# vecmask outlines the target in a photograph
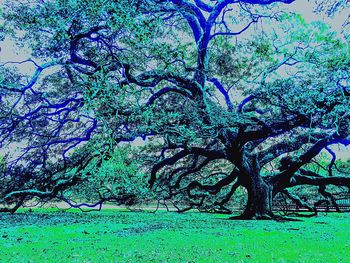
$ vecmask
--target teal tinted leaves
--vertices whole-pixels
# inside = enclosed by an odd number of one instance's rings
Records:
[[[101,145],[104,142],[97,142],[93,145],[88,146],[88,149],[96,149],[94,160],[82,171],[82,182],[72,189],[66,194],[72,198],[84,198],[85,200],[92,201],[102,197],[106,199],[122,200],[127,196],[138,199],[133,199],[133,202],[141,202],[146,200],[151,197],[151,195],[147,183],[148,178],[145,172],[142,168],[142,162],[136,158],[137,151],[133,148],[129,146],[120,146],[110,151],[101,152]]]

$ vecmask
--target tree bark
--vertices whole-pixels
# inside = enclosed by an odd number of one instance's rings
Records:
[[[273,219],[272,206],[272,186],[267,183],[258,175],[249,177],[249,182],[246,187],[248,194],[248,198],[246,206],[244,211],[242,215],[241,214],[242,219]]]
[[[274,217],[272,210],[273,190],[272,185],[267,182],[258,174],[251,174],[243,176],[245,177],[240,179],[241,185],[245,187],[247,191],[248,197],[245,209],[241,215],[237,217],[232,217],[232,219],[258,219],[256,220],[262,219],[266,220],[269,219],[273,219]]]
[[[240,175],[238,179],[242,186],[246,188],[248,196],[247,203],[245,208],[242,214],[238,217],[234,217],[233,219],[273,219],[274,217],[272,210],[273,186],[268,181],[264,180],[260,173],[261,169],[259,162],[256,155],[249,155],[242,151],[235,151],[228,152],[233,154],[230,155],[232,163],[236,166],[240,173]]]

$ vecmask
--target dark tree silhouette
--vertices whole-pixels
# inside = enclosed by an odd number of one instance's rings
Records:
[[[279,193],[284,193],[294,200],[301,200],[288,192],[289,188],[300,185],[318,185],[320,194],[335,202],[326,187],[330,185],[350,187],[350,177],[332,173],[335,159],[331,159],[327,174],[317,173],[308,166],[325,149],[334,144],[349,145],[349,38],[339,36],[323,23],[307,24],[301,16],[284,10],[293,0],[254,0],[187,1],[183,0],[87,1],[36,1],[19,4],[15,1],[5,1],[3,16],[5,23],[2,30],[24,49],[31,49],[33,58],[25,61],[4,63],[1,68],[0,99],[0,143],[3,153],[0,198],[4,211],[14,211],[26,201],[36,197],[43,201],[57,198],[70,202],[66,192],[80,185],[88,187],[89,178],[94,176],[92,167],[102,167],[111,157],[120,143],[134,141],[139,137],[153,143],[131,158],[143,158],[146,166],[140,169],[146,171],[149,166],[149,185],[182,211],[192,208],[217,211],[229,211],[227,204],[239,186],[246,188],[248,199],[242,218],[272,218],[272,200]],[[132,195],[117,196],[107,186],[100,187],[97,198],[99,204],[105,201],[131,202]],[[26,71],[17,70],[25,64]]]

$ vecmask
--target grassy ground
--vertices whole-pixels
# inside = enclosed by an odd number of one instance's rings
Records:
[[[350,214],[338,214],[334,213],[311,218],[303,219],[299,222],[252,221],[238,221],[224,220],[227,216],[193,213],[180,214],[163,212],[152,213],[142,212],[131,212],[112,210],[91,213],[65,212],[35,210],[31,212],[22,211],[13,215],[0,214],[0,262],[145,262],[328,262],[350,262]]]

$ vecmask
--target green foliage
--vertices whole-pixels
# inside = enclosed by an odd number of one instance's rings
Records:
[[[119,203],[125,203],[130,205],[147,201],[154,198],[148,186],[148,177],[142,166],[141,160],[137,160],[137,151],[129,145],[121,146],[116,147],[114,150],[110,151],[101,152],[101,148],[96,147],[96,145],[92,145],[86,150],[95,151],[91,153],[95,156],[80,173],[81,182],[64,193],[67,198],[74,199],[78,199],[91,202],[100,200],[101,198]]]
[[[28,3],[15,1],[7,1],[5,4],[5,10],[4,15],[6,28],[11,28],[23,34],[12,35],[14,38],[18,38],[18,43],[30,42],[30,46],[33,51],[33,55],[37,57],[64,57],[70,47],[70,42],[75,35],[87,33],[91,27],[100,27],[106,29],[99,33],[100,36],[107,37],[107,30],[111,30],[114,33],[108,35],[109,38],[117,38],[120,43],[132,45],[137,48],[150,41],[150,33],[154,31],[159,20],[140,16],[140,1],[121,1],[113,2],[104,0],[94,1],[69,1],[57,1],[35,2]],[[89,48],[90,55],[94,55],[97,60],[96,53],[98,47],[85,43]]]
[[[276,60],[276,64],[270,66],[271,71],[267,70],[267,73],[263,79],[264,86],[260,91],[261,96],[266,97],[270,104],[275,104],[291,112],[298,113],[308,116],[314,116],[322,113],[323,121],[322,125],[329,128],[334,128],[338,129],[342,124],[342,118],[349,107],[349,101],[344,95],[344,90],[335,82],[342,78],[348,78],[348,70],[350,58],[349,45],[348,41],[340,36],[327,25],[321,22],[314,22],[308,25],[299,14],[285,15],[281,18],[283,22],[282,28],[285,28],[285,33],[283,38],[280,34],[279,39],[285,39],[284,43],[276,38],[274,58],[281,56],[281,59]]]
[[[338,169],[336,172],[337,173],[343,174],[342,173],[350,174],[350,158],[349,158],[345,160],[341,159],[337,160],[336,163],[335,163]]]
[[[0,175],[1,175],[5,172],[6,168],[6,157],[4,155],[0,155]]]

